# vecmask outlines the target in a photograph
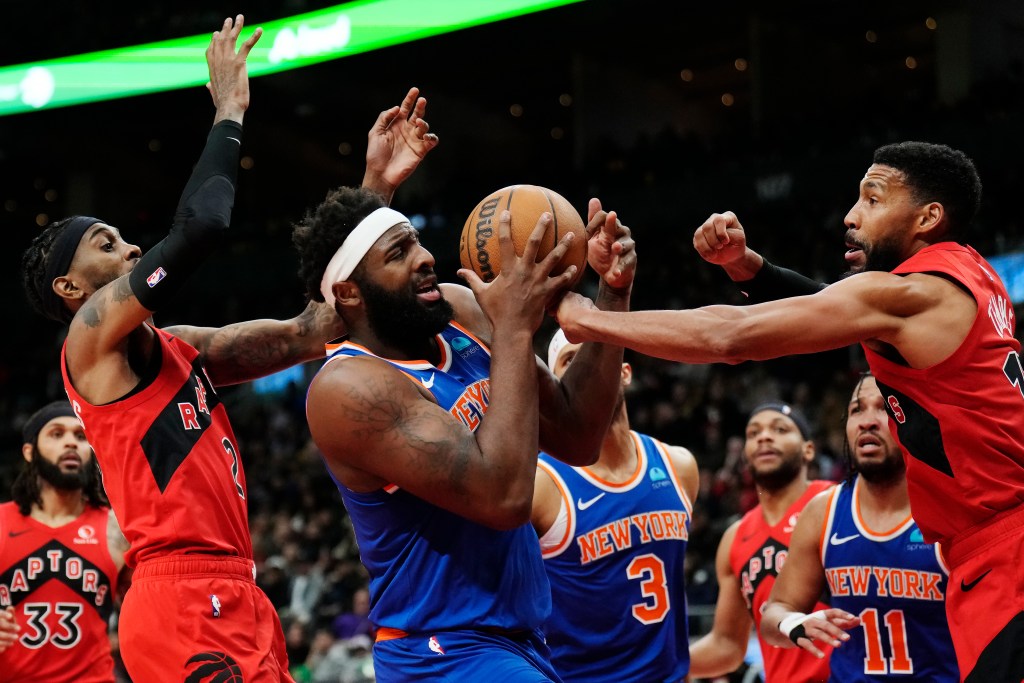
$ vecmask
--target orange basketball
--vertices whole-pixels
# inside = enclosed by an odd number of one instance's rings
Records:
[[[511,212],[511,236],[516,254],[520,256],[542,212],[550,212],[554,220],[545,234],[537,256],[539,262],[570,231],[576,233],[576,237],[561,260],[552,271],[553,276],[561,273],[571,265],[577,265],[577,276],[571,285],[575,286],[584,272],[587,254],[587,244],[584,222],[580,215],[564,197],[549,189],[534,185],[519,184],[506,187],[491,193],[478,203],[465,222],[460,241],[460,256],[462,267],[473,270],[485,283],[491,281],[502,270],[498,235],[500,214],[506,209]]]

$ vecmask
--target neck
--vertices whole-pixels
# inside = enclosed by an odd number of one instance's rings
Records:
[[[51,526],[58,526],[80,516],[85,510],[86,502],[82,490],[65,490],[57,489],[48,483],[40,481],[40,497],[42,505],[33,505],[31,516],[38,521]]]
[[[907,489],[905,476],[899,476],[889,481],[883,482],[870,482],[861,475],[858,479],[859,495],[862,508],[867,511],[872,511],[882,514],[887,513],[910,514],[909,494]]]
[[[630,432],[630,427],[624,401],[615,416],[603,440],[598,460],[589,469],[602,478],[615,483],[619,483],[628,479],[635,472],[638,457],[635,442]]]
[[[788,484],[781,488],[772,490],[757,486],[757,490],[762,513],[767,523],[772,526],[778,523],[783,517],[792,504],[802,496],[809,486],[809,482],[806,475],[806,471],[803,471]]]

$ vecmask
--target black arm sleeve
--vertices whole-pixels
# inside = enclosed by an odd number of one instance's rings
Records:
[[[242,131],[241,125],[233,121],[226,120],[215,125],[209,134],[206,145],[181,196],[169,234],[143,256],[131,273],[129,280],[133,292],[141,304],[150,311],[156,311],[170,299],[214,248],[222,242],[230,222],[234,199]]]
[[[812,280],[794,271],[776,266],[765,259],[762,267],[752,279],[737,283],[743,292],[748,298],[750,303],[761,303],[791,297],[815,294],[825,288],[827,284]]]

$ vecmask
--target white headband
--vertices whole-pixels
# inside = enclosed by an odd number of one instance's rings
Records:
[[[547,359],[549,368],[553,371],[559,354],[564,347],[571,344],[567,339],[563,331],[559,328],[549,342]]]
[[[337,282],[347,280],[361,260],[377,240],[388,230],[396,225],[411,222],[405,215],[388,207],[380,207],[365,217],[351,232],[329,261],[321,281],[320,289],[328,305],[333,308],[335,301],[333,286]]]

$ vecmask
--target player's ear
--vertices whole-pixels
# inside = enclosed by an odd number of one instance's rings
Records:
[[[66,299],[81,299],[86,293],[75,283],[76,282],[65,274],[54,279],[52,286],[53,291],[60,297]]]
[[[633,375],[631,365],[628,363],[623,363],[621,371],[621,383],[623,387],[627,387],[631,384]]]
[[[362,300],[361,293],[357,284],[354,281],[348,280],[335,283],[333,287],[333,292],[338,303],[343,306],[354,306],[359,304]]]
[[[946,213],[942,204],[938,202],[930,202],[919,209],[915,228],[920,237],[929,242],[939,241],[939,238],[945,233],[948,228],[948,223]]]
[[[805,440],[803,447],[803,455],[805,462],[809,463],[813,461],[815,457],[816,453],[815,446],[813,440]]]
[[[29,443],[24,443],[22,447],[22,454],[24,459],[27,463],[31,463],[33,455],[33,444]]]

